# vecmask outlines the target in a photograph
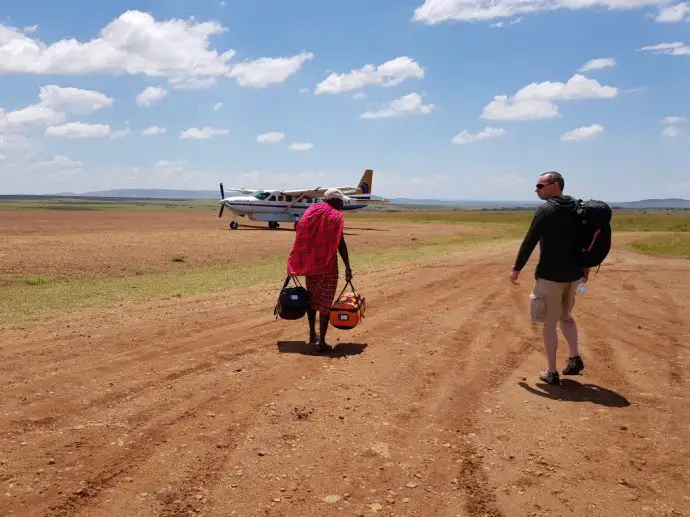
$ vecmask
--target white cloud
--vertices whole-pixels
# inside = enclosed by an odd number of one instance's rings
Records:
[[[506,130],[502,128],[487,127],[478,133],[473,134],[466,130],[462,131],[453,137],[451,143],[455,145],[466,145],[486,139],[499,137],[505,134]]]
[[[683,42],[666,42],[655,45],[639,48],[638,51],[648,51],[659,54],[663,54],[677,56],[690,56],[690,47],[686,46]]]
[[[150,76],[217,76],[229,72],[228,61],[233,57],[234,51],[222,53],[209,49],[209,37],[227,31],[217,22],[196,23],[192,20],[171,19],[166,21],[156,21],[150,14],[130,9],[101,29],[98,37],[89,41],[81,42],[75,39],[64,39],[48,45],[37,39],[32,38],[11,27],[0,25],[0,70],[7,73],[66,74],[83,74],[95,72],[138,74]]]
[[[313,144],[309,143],[294,143],[287,147],[291,150],[298,151],[304,151],[312,149],[314,147]]]
[[[214,104],[212,108],[215,111],[217,111],[221,109],[224,104],[222,103],[224,102],[218,102]]]
[[[67,118],[66,113],[58,112],[40,103],[39,104],[31,105],[21,109],[6,113],[5,118],[7,127],[11,130],[22,130],[23,128],[40,125],[45,125],[58,124],[64,122]]]
[[[83,165],[81,161],[74,160],[64,155],[56,155],[50,160],[43,161],[37,163],[38,168],[47,168],[52,169],[56,172],[69,175],[80,173]]]
[[[686,2],[682,2],[671,6],[660,9],[659,13],[656,19],[657,22],[664,23],[678,23],[686,20],[690,20],[690,3]]]
[[[559,116],[558,108],[553,102],[537,100],[533,101],[516,101],[515,98],[510,99],[505,95],[494,96],[492,101],[483,108],[481,118],[489,120],[536,120],[546,118],[551,118]]]
[[[112,107],[114,100],[102,93],[95,91],[82,89],[71,87],[61,87],[54,85],[48,85],[40,88],[39,96],[42,105],[59,112],[65,112],[75,114],[88,114],[106,108]]]
[[[47,127],[45,131],[45,136],[62,137],[72,139],[103,138],[110,135],[111,131],[110,126],[101,124],[91,124],[79,122],[72,122],[60,125]]]
[[[671,138],[675,138],[676,137],[680,134],[680,130],[678,127],[674,126],[670,126],[665,128],[662,132],[664,136]]]
[[[275,143],[279,142],[285,138],[285,134],[281,132],[270,132],[258,136],[256,139],[257,142],[264,143]]]
[[[221,52],[210,47],[210,38],[228,31],[217,21],[198,22],[192,18],[187,20],[175,18],[158,21],[149,13],[136,10],[128,10],[102,28],[96,37],[87,41],[70,38],[48,44],[15,27],[0,24],[0,73],[67,75],[80,75],[94,73],[141,75],[152,77],[168,77],[172,87],[180,89],[200,89],[214,86],[216,77],[234,77],[241,86],[262,87],[284,81],[299,70],[304,61],[314,56],[305,52],[293,57],[259,58],[247,63],[234,65],[230,62],[237,52],[232,49]]]
[[[234,65],[228,75],[236,79],[240,86],[246,86],[258,88],[264,88],[270,85],[277,84],[285,82],[288,78],[298,72],[306,61],[313,58],[313,54],[304,52],[293,57],[267,58],[261,58],[251,61]]]
[[[229,131],[226,129],[214,129],[210,127],[205,127],[200,129],[198,128],[191,128],[187,130],[180,133],[180,139],[191,139],[193,140],[208,139],[214,136],[224,135],[228,135]]]
[[[402,117],[414,115],[425,115],[430,114],[436,107],[432,104],[423,104],[422,97],[417,93],[411,93],[393,101],[388,104],[383,106],[380,110],[373,112],[367,111],[359,116],[363,119],[376,119],[383,118]]]
[[[175,77],[168,80],[171,87],[180,90],[199,90],[212,88],[217,85],[217,79],[214,77],[203,78],[189,77]]]
[[[164,88],[156,87],[152,87],[150,86],[146,88],[136,96],[136,103],[141,106],[149,106],[159,101],[168,96],[168,92]]]
[[[662,125],[663,124],[671,124],[673,125],[678,124],[685,121],[685,117],[679,116],[668,116],[661,120]]]
[[[532,83],[524,87],[509,99],[507,95],[496,96],[484,109],[481,118],[492,120],[533,120],[545,118],[551,118],[559,116],[558,106],[554,102],[570,100],[599,99],[609,99],[617,96],[619,92],[617,88],[609,86],[603,86],[597,81],[576,73],[566,83],[546,81],[539,83]]]
[[[424,70],[417,62],[406,56],[401,56],[386,62],[376,67],[370,64],[364,65],[361,69],[356,69],[344,74],[332,73],[316,86],[315,94],[330,93],[334,94],[362,88],[368,85],[392,86],[397,85],[410,78],[416,78],[420,79],[424,77]]]
[[[166,127],[150,126],[142,131],[142,136],[152,136],[161,135],[166,133],[167,129]]]
[[[114,131],[111,135],[111,139],[116,140],[114,139],[119,139],[124,138],[131,135],[131,131],[128,127],[127,129]]]
[[[502,21],[495,23],[489,25],[489,27],[494,28],[501,28],[505,27],[509,25],[514,25],[520,23],[523,19],[523,17],[519,17],[506,23]]]
[[[54,85],[47,85],[40,88],[39,95],[40,102],[21,109],[6,113],[0,109],[0,128],[5,127],[11,130],[21,130],[28,127],[53,125],[63,123],[73,114],[88,114],[113,105],[113,99],[97,91],[68,87],[61,87]]]
[[[498,18],[507,18],[517,15],[523,15],[546,11],[552,11],[562,9],[578,10],[597,7],[605,7],[611,10],[618,10],[633,9],[657,5],[664,5],[668,0],[490,0],[425,0],[423,4],[415,10],[413,20],[431,25],[453,21],[468,22],[490,20]]]
[[[526,86],[516,93],[515,99],[519,101],[528,100],[560,101],[565,100],[590,99],[609,99],[617,96],[619,92],[617,88],[609,86],[602,86],[598,81],[591,79],[579,74],[575,74],[566,83],[546,81],[539,83],[532,83]]]
[[[162,160],[158,160],[154,165],[155,168],[159,170],[164,170],[168,173],[177,172],[181,172],[185,170],[189,162],[182,160],[176,161]]]
[[[562,141],[579,141],[593,138],[598,135],[604,132],[603,126],[596,124],[591,124],[593,125],[581,127],[570,131],[564,134],[561,138]]]
[[[597,70],[609,67],[615,67],[617,63],[614,58],[597,58],[589,61],[584,64],[577,72],[586,72],[594,70]]]
[[[353,95],[353,99],[357,100],[366,98],[367,96],[367,94],[363,92],[358,92]]]

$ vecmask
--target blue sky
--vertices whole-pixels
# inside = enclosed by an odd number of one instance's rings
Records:
[[[4,4],[0,11],[0,194],[78,192],[114,188],[170,188],[215,189],[219,185],[253,188],[293,188],[356,184],[364,168],[373,168],[375,195],[495,200],[532,200],[535,178],[544,170],[559,170],[565,175],[567,194],[617,201],[654,197],[690,197],[690,2],[655,0],[495,0],[488,9],[486,0],[350,0],[346,2],[253,0],[163,0],[111,2],[37,0]]]

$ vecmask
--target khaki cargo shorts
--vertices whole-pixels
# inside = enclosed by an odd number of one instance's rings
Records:
[[[555,322],[561,319],[568,320],[572,318],[571,313],[575,303],[575,297],[578,284],[578,281],[570,282],[555,282],[541,278],[537,278],[534,284],[532,292],[530,295],[530,315],[533,323]]]

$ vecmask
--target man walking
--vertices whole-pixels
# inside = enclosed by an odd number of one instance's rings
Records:
[[[346,281],[350,281],[352,277],[347,247],[344,238],[344,218],[342,211],[344,203],[350,199],[337,189],[329,189],[324,193],[325,202],[315,204],[306,210],[296,227],[296,238],[288,260],[288,275],[306,276],[306,288],[309,294],[310,304],[307,313],[309,324],[310,344],[317,345],[319,351],[329,351],[333,348],[326,343],[325,339],[329,323],[330,311],[334,299],[339,277],[337,254],[339,253],[346,267]],[[315,325],[317,312],[319,313],[320,333],[316,333]]]
[[[560,377],[556,365],[558,339],[557,330],[558,322],[569,347],[569,357],[563,375],[577,374],[585,368],[579,353],[577,325],[572,315],[579,278],[588,279],[589,269],[584,269],[576,263],[574,252],[576,248],[576,227],[575,209],[577,202],[572,196],[563,195],[564,179],[560,173],[552,171],[540,175],[535,189],[538,197],[546,202],[538,208],[520,248],[510,278],[515,284],[538,241],[540,245],[540,255],[535,274],[535,280],[530,299],[530,311],[532,323],[543,323],[543,337],[548,366],[546,370],[540,373],[539,378],[550,384],[560,385]]]

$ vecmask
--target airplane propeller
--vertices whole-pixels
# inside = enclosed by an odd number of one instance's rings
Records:
[[[223,185],[222,181],[220,184],[221,200],[225,199]],[[225,204],[221,203],[219,214],[219,218],[221,218],[223,213],[224,205]]]

